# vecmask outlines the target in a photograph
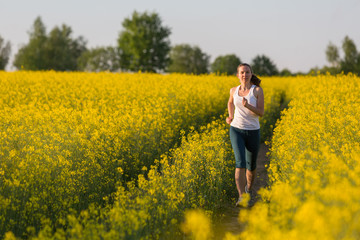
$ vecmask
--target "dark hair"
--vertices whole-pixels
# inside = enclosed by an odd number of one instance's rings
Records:
[[[246,63],[243,63],[239,65],[237,69],[238,71],[241,66],[245,66],[249,67],[250,70],[252,74],[251,80],[250,78],[251,83],[259,87],[260,87],[261,80],[254,74],[252,69],[250,65]]]

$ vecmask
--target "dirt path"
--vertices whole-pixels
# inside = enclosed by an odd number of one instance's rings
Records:
[[[234,234],[241,233],[242,227],[238,221],[238,215],[241,208],[235,207],[235,203],[234,205],[226,207],[224,211],[224,216],[221,220],[221,222],[217,223],[214,230],[215,234],[215,239],[223,239],[226,232],[230,232]],[[267,172],[265,166],[269,164],[269,160],[266,154],[268,152],[268,148],[265,144],[261,144],[261,145],[257,161],[257,176],[254,183],[253,189],[256,193],[261,188],[267,186],[268,178]],[[257,193],[255,196],[258,197]]]

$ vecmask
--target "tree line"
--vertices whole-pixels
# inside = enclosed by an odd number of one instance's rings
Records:
[[[234,54],[220,55],[210,64],[210,56],[203,51],[197,46],[192,46],[188,44],[179,44],[172,47],[169,39],[171,32],[170,28],[163,25],[161,18],[157,13],[141,13],[134,11],[131,17],[125,19],[122,24],[124,30],[118,35],[117,46],[94,47],[88,50],[86,40],[81,36],[77,38],[72,37],[72,28],[64,24],[60,27],[56,26],[48,34],[40,16],[36,18],[29,32],[29,42],[21,47],[14,57],[13,66],[18,69],[33,70],[78,71],[88,71],[92,72],[105,71],[117,72],[121,71],[136,72],[140,71],[145,72],[170,73],[175,72],[193,74],[205,74],[210,72],[231,75],[236,73],[237,66],[241,63],[241,59]],[[342,72],[360,72],[360,55],[356,50],[356,45],[346,36],[346,46],[342,45],[346,56],[342,61],[339,57],[338,50],[335,45],[329,45],[326,54],[331,66],[319,70],[333,73]],[[261,76],[283,75],[282,76],[294,75],[287,68],[280,71],[269,57],[264,55],[257,55],[251,62],[254,72]],[[11,50],[11,45],[0,36],[0,70],[5,68],[8,63]]]
[[[73,38],[71,27],[64,24],[60,27],[56,26],[48,34],[40,16],[36,18],[29,32],[29,40],[27,44],[23,45],[15,55],[13,65],[16,69],[33,70],[80,71],[87,71],[96,72],[101,71],[160,72],[175,72],[193,74],[202,74],[213,72],[220,74],[234,74],[237,67],[242,61],[234,54],[219,56],[210,65],[210,56],[203,51],[197,46],[192,46],[188,44],[179,44],[172,47],[169,39],[171,32],[170,27],[164,26],[158,14],[145,12],[141,13],[134,11],[131,17],[126,19],[122,22],[123,30],[119,35],[116,46],[97,47],[89,49],[85,47],[87,43],[83,37]],[[273,62],[266,55],[259,55],[253,59],[253,68],[259,75],[273,75],[279,72]],[[4,69],[9,60],[11,47],[9,42],[6,43],[0,36],[0,69]]]

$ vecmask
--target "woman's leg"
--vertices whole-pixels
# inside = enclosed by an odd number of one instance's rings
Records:
[[[246,169],[244,168],[236,168],[235,171],[235,180],[237,189],[239,196],[239,200],[245,192],[246,176]]]
[[[245,151],[244,136],[244,131],[233,127],[230,127],[230,138],[234,153],[235,157],[235,181],[238,193],[240,198],[245,191],[246,175],[246,170]]]
[[[248,130],[247,138],[245,142],[246,142],[246,170],[247,190],[251,191],[255,179],[256,173],[256,168],[257,164],[256,163],[259,150],[260,146],[260,130]]]
[[[256,169],[255,169],[252,171],[251,171],[247,169],[246,172],[246,176],[247,190],[250,191],[251,191],[254,181],[256,174]]]

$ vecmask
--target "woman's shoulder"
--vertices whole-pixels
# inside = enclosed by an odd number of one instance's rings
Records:
[[[254,85],[254,91],[263,91],[261,87],[259,86]]]
[[[260,86],[256,86],[255,84],[254,91],[254,93],[257,97],[259,94],[263,94],[263,90]]]
[[[232,87],[230,90],[230,94],[233,95],[233,94],[236,90],[238,87],[239,86],[234,86],[236,87]]]

